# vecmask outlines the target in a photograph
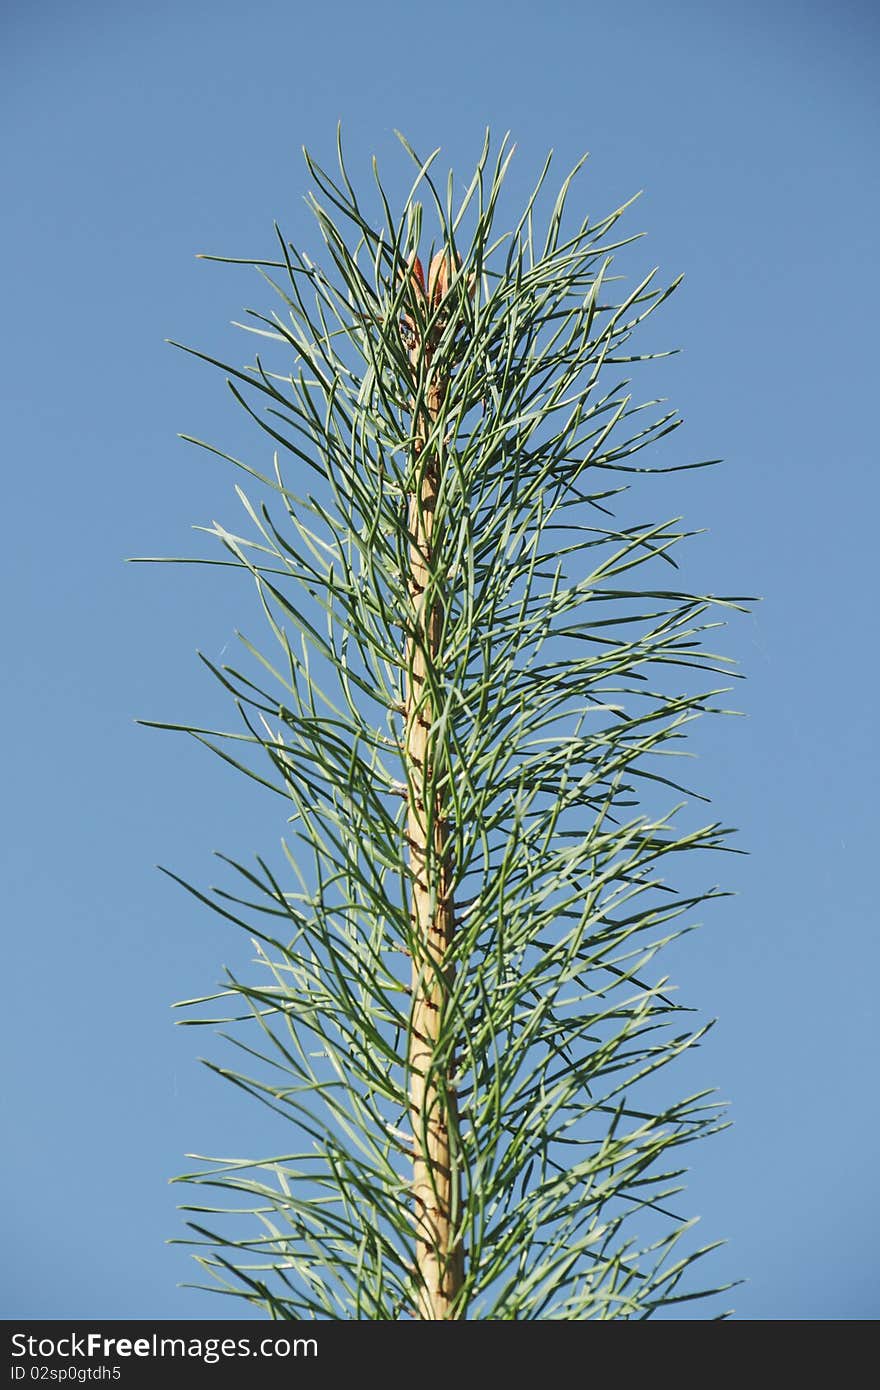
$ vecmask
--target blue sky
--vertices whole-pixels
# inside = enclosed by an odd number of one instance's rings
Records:
[[[430,6],[278,3],[29,4],[7,0],[2,17],[2,398],[4,463],[2,913],[5,929],[7,1100],[0,1311],[7,1317],[222,1317],[224,1301],[177,1287],[190,1274],[188,1254],[165,1241],[183,1230],[167,1178],[187,1167],[183,1154],[270,1149],[268,1123],[195,1060],[213,1047],[205,1034],[172,1027],[171,1001],[208,991],[243,945],[154,869],[157,862],[209,884],[215,848],[244,858],[280,837],[276,807],[193,744],[135,726],[135,718],[222,720],[227,711],[194,652],[219,657],[237,629],[259,625],[248,593],[203,570],[125,566],[126,555],[193,553],[192,526],[237,515],[231,474],[176,439],[179,430],[233,445],[242,434],[218,379],[163,343],[170,336],[222,354],[232,341],[228,323],[258,297],[253,274],[197,262],[194,252],[270,253],[274,217],[292,240],[310,236],[300,145],[329,158],[341,118],[353,172],[398,162],[394,127],[462,172],[474,162],[486,124],[519,142],[512,188],[525,190],[550,146],[561,170],[591,151],[578,198],[598,216],[644,188],[627,226],[649,234],[616,267],[631,276],[650,264],[686,279],[651,331],[686,351],[658,367],[657,381],[687,420],[676,442],[689,458],[724,456],[721,469],[676,475],[657,510],[709,529],[689,551],[690,587],[765,596],[722,640],[749,678],[736,692],[746,716],[698,732],[695,780],[751,853],[721,866],[738,895],[715,906],[706,927],[677,948],[671,967],[683,997],[720,1021],[688,1073],[730,1099],[733,1129],[695,1151],[687,1201],[706,1239],[728,1240],[712,1265],[716,1277],[747,1280],[728,1300],[742,1318],[877,1318],[876,982],[880,968],[872,843],[876,843],[876,440],[877,16],[866,3],[665,4],[485,3]]]

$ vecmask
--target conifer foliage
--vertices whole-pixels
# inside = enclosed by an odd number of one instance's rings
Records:
[[[570,174],[555,201],[545,193],[550,159],[520,214],[501,227],[498,213],[513,148],[487,140],[466,184],[435,182],[436,156],[413,159],[412,189],[395,212],[378,173],[359,197],[339,149],[333,174],[305,155],[322,251],[314,260],[277,233],[277,251],[256,265],[271,306],[247,315],[261,348],[248,366],[213,362],[263,436],[258,461],[241,461],[195,439],[243,472],[241,534],[212,525],[222,556],[254,585],[266,635],[260,647],[244,638],[240,664],[210,667],[238,712],[228,731],[175,723],[284,800],[282,850],[249,863],[226,860],[241,888],[191,892],[245,930],[257,949],[252,973],[187,1006],[187,1021],[226,1025],[232,1060],[208,1065],[280,1114],[276,1155],[211,1161],[187,1175],[193,1244],[210,1281],[279,1319],[568,1319],[649,1317],[677,1298],[702,1296],[689,1274],[700,1255],[677,1208],[683,1147],[722,1123],[711,1093],[671,1099],[661,1072],[704,1034],[656,972],[654,958],[719,890],[694,886],[696,851],[725,846],[728,832],[716,822],[675,828],[684,796],[673,759],[688,723],[713,706],[725,661],[704,651],[704,633],[735,600],[682,592],[673,552],[686,535],[677,521],[617,522],[614,510],[638,504],[638,474],[698,465],[652,465],[648,450],[680,423],[676,414],[627,391],[640,323],[671,293],[650,275],[627,292],[612,269],[622,208],[595,222],[571,217]]]

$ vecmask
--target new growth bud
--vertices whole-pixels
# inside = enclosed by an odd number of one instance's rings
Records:
[[[460,257],[446,246],[431,258],[426,282],[423,264],[414,252],[408,263],[410,287],[422,319],[432,318],[449,294],[450,287],[462,264]],[[449,320],[447,315],[441,314],[425,339],[412,311],[404,309],[400,321],[401,337],[414,365],[423,346],[430,356]],[[468,285],[469,296],[473,298],[476,287],[476,277],[470,275]],[[404,279],[405,273],[401,271],[398,278]]]

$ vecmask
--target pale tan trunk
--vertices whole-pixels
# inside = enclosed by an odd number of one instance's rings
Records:
[[[406,754],[412,793],[408,811],[409,858],[412,877],[411,916],[413,934],[412,1023],[409,1053],[411,1122],[414,1140],[412,1192],[416,1225],[416,1269],[419,1286],[417,1316],[424,1319],[446,1319],[455,1315],[451,1310],[463,1278],[463,1252],[453,1233],[453,1217],[458,1208],[458,1176],[451,1156],[450,1123],[455,1123],[455,1095],[448,1067],[439,1074],[431,1070],[444,1009],[444,997],[452,976],[440,966],[453,937],[454,915],[448,857],[448,826],[441,792],[434,792],[430,809],[422,796],[434,711],[425,684],[426,655],[437,657],[443,609],[438,595],[429,605],[426,593],[440,471],[436,458],[424,460],[419,496],[409,497],[410,560],[409,583],[417,636],[411,643],[406,701]],[[441,387],[428,393],[428,416],[433,423],[441,406]],[[426,434],[417,429],[416,451],[421,452]]]

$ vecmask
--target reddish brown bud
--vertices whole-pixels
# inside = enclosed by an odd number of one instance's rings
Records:
[[[418,256],[414,256],[411,260],[411,279],[423,296],[425,293],[425,280],[423,266]]]
[[[447,248],[437,253],[432,259],[429,270],[427,292],[432,308],[438,307],[448,292],[451,281],[454,275],[452,256]],[[462,264],[460,258],[456,256],[456,269]]]

